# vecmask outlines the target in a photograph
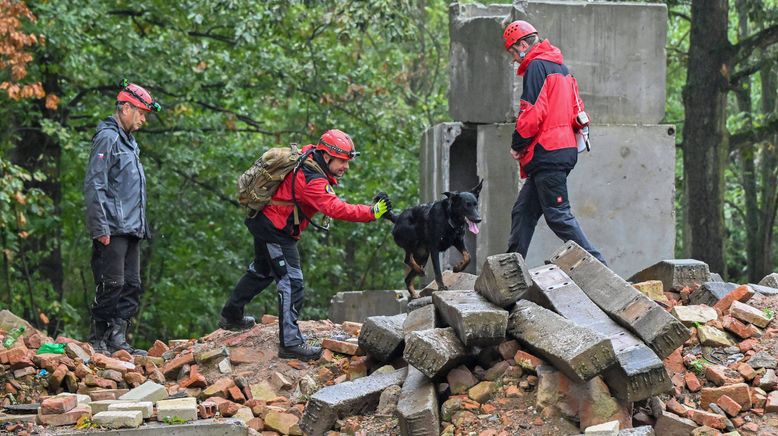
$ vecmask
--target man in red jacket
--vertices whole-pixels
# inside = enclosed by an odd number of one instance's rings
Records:
[[[541,41],[537,31],[529,22],[518,20],[508,25],[503,35],[505,49],[513,56],[513,60],[520,63],[517,74],[523,77],[523,90],[520,103],[520,111],[513,134],[510,154],[519,162],[522,178],[526,179],[512,210],[512,220],[508,252],[518,252],[525,258],[539,217],[543,215],[550,229],[564,241],[573,240],[603,263],[605,259],[589,241],[571,211],[566,184],[568,175],[577,162],[577,149],[575,132],[589,124],[588,115],[583,111],[584,105],[578,94],[577,83],[564,64],[561,51],[546,40]]]
[[[221,312],[219,326],[224,329],[239,330],[248,329],[256,323],[252,316],[244,316],[244,307],[273,281],[277,283],[279,314],[279,357],[307,360],[316,359],[321,355],[321,347],[308,345],[304,340],[297,323],[304,299],[304,283],[297,243],[301,234],[310,223],[309,218],[318,212],[335,219],[354,222],[369,222],[379,219],[390,207],[389,198],[380,193],[374,206],[349,204],[336,197],[333,187],[349,168],[349,161],[358,155],[350,135],[334,128],[324,133],[317,145],[307,145],[301,151],[316,163],[323,173],[307,165],[300,165],[299,171],[289,173],[273,196],[271,203],[259,213],[246,218],[245,223],[254,238],[254,259],[243,276],[236,285]],[[295,200],[300,209],[295,213]]]

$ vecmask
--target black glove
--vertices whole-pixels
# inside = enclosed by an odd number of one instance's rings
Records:
[[[373,201],[374,203],[378,203],[382,201],[385,203],[386,207],[386,211],[390,214],[392,213],[392,205],[391,201],[389,197],[385,192],[382,191],[380,192],[374,196]],[[380,214],[385,216],[383,212]]]

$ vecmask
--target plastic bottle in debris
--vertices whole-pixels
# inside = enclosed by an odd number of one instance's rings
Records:
[[[10,348],[23,333],[25,330],[25,326],[20,326],[11,330],[8,334],[3,343],[4,348]]]

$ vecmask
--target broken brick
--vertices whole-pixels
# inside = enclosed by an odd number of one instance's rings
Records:
[[[715,403],[731,417],[736,416],[742,409],[740,405],[730,397],[726,395],[722,395]]]

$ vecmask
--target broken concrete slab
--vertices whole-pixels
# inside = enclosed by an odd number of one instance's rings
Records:
[[[157,409],[157,420],[163,423],[166,418],[171,419],[176,417],[186,421],[194,421],[198,419],[197,408],[197,399],[190,397],[182,398],[166,400],[161,400],[156,403]]]
[[[346,321],[350,321],[362,323],[366,318],[371,316],[394,315],[405,312],[409,301],[409,294],[407,290],[373,290],[371,291],[359,291],[339,292],[330,300],[329,319],[335,323],[342,323]]]
[[[239,420],[230,418],[220,418],[218,419],[204,419],[182,424],[171,425],[160,422],[151,421],[137,428],[131,429],[125,429],[109,430],[100,432],[101,435],[110,436],[157,436],[161,435],[170,436],[248,436],[250,429],[243,425]]]
[[[405,312],[400,314],[391,316],[378,316],[368,317],[363,324],[359,337],[359,347],[380,361],[385,362],[390,360],[397,355],[402,353],[402,349],[404,342],[403,324],[408,315]]]
[[[700,325],[697,329],[698,337],[701,345],[713,347],[726,347],[735,345],[729,338],[726,333],[714,327],[705,325]]]
[[[411,332],[432,329],[437,326],[437,317],[435,305],[430,304],[416,310],[409,312],[402,326],[404,336],[407,337]],[[429,297],[431,302],[431,297]]]
[[[640,401],[665,392],[672,388],[672,384],[661,359],[638,338],[611,319],[587,297],[585,293],[560,269],[554,265],[548,265],[529,270],[534,284],[526,293],[525,298],[539,305],[552,310],[578,325],[592,330],[610,339],[618,362],[604,372],[603,376],[615,396],[620,399],[632,402]]]
[[[155,403],[160,400],[168,399],[168,393],[165,387],[150,380],[120,396],[118,399],[122,400],[143,401],[150,401]]]
[[[490,302],[481,295],[474,291],[438,291],[433,294],[433,302],[440,316],[449,326],[453,327],[463,344],[468,347],[473,346],[485,346],[499,344],[505,337],[509,312]]]
[[[423,307],[427,305],[432,305],[432,300],[431,296],[426,296],[428,297],[423,297],[412,300],[408,303],[407,308],[407,312],[409,313]]]
[[[610,340],[588,328],[579,326],[567,319],[528,300],[520,300],[511,313],[507,331],[520,342],[523,346],[552,363],[572,380],[580,382],[587,381],[600,374],[617,361]]]
[[[329,430],[338,418],[354,415],[362,414],[373,409],[377,406],[382,391],[392,385],[401,385],[406,377],[407,369],[403,368],[390,373],[380,374],[374,374],[349,382],[344,382],[336,385],[325,387],[314,394],[307,403],[300,426],[304,433],[313,436],[321,436]]]
[[[730,315],[742,321],[750,323],[760,328],[764,328],[771,322],[772,318],[766,316],[764,312],[754,307],[739,301],[734,301],[730,307]]]
[[[697,323],[704,324],[710,321],[717,319],[718,315],[715,309],[706,305],[689,305],[687,306],[674,306],[670,313],[674,316],[686,326],[691,327]]]
[[[139,426],[143,423],[143,418],[141,410],[124,410],[122,411],[106,411],[100,412],[92,416],[92,422],[99,426],[113,429],[124,428],[135,428]]]
[[[666,357],[685,342],[692,334],[683,324],[656,303],[638,291],[574,242],[569,241],[552,254],[551,261],[567,273],[592,301],[617,322],[634,333],[642,340],[662,359]]]
[[[627,280],[631,282],[640,282],[648,280],[658,280],[662,281],[664,287],[664,291],[674,290],[679,291],[683,288],[697,286],[710,281],[710,273],[708,265],[701,261],[693,259],[668,259],[659,262],[635,274]]]
[[[436,390],[434,383],[416,368],[409,366],[407,378],[403,384],[397,408],[400,431],[403,436],[435,436],[439,434],[439,409]]]
[[[92,401],[88,404],[91,408],[93,414],[94,414],[110,410],[109,409],[109,406],[113,404],[126,403],[134,403],[137,401],[131,400],[119,400],[113,399],[115,400],[104,400]]]
[[[673,413],[662,410],[662,414],[657,419],[656,425],[654,426],[654,430],[657,435],[689,435],[694,429],[698,427],[696,423],[689,419],[681,417]]]
[[[763,279],[759,281],[758,285],[764,286],[772,288],[778,288],[778,273],[773,272],[764,277]]]
[[[601,436],[618,436],[620,424],[619,421],[610,421],[605,423],[595,425],[587,427],[584,431],[584,435]]]
[[[428,377],[436,380],[446,374],[450,369],[459,365],[467,357],[467,351],[452,327],[411,332],[407,337],[403,358],[408,364],[415,367]]]
[[[478,277],[476,275],[466,272],[455,273],[451,270],[447,270],[442,273],[443,282],[447,289],[451,291],[460,291],[467,290],[471,291],[475,289],[474,287]],[[433,280],[420,291],[420,295],[423,297],[431,296],[434,292],[438,291],[438,287],[436,281]],[[428,263],[428,269],[430,266],[431,262]]]
[[[757,284],[749,284],[750,287],[755,291],[760,294],[768,296],[773,296],[778,295],[778,288],[763,285]]]
[[[513,304],[522,297],[532,282],[526,265],[522,256],[518,253],[505,253],[488,257],[484,263],[480,274],[475,283],[475,290],[495,305],[505,308]]]

